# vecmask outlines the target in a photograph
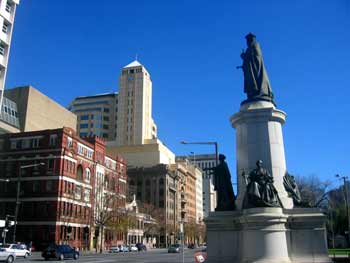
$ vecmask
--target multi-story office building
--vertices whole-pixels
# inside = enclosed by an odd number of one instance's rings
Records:
[[[128,191],[128,198],[131,199],[135,196],[142,206],[152,207],[157,210],[157,214],[153,215],[159,226],[159,234],[156,238],[156,245],[163,247],[174,242],[176,238],[175,234],[178,229],[179,217],[179,200],[178,202],[179,193],[180,177],[168,165],[161,164],[151,167],[129,168],[127,172],[129,190]]]
[[[0,133],[13,132],[22,132],[69,127],[75,129],[77,121],[76,115],[71,112],[38,90],[31,86],[23,86],[5,90],[4,95],[2,111],[0,117]]]
[[[17,5],[19,4],[19,0],[2,0],[0,3],[0,24],[2,27],[0,34],[0,110],[3,102],[3,96],[6,76],[7,70],[7,66],[9,57],[11,42],[12,35],[14,24],[16,9]]]
[[[78,97],[72,101],[69,107],[70,110],[77,115],[78,122],[77,125],[77,131],[80,137],[87,137],[95,135],[100,137],[108,141],[114,141],[117,136],[117,113],[118,93],[105,93],[107,94],[102,94],[91,96]]]
[[[0,118],[0,134],[11,132],[13,133],[15,132],[19,132],[20,130],[19,122],[18,111],[17,103],[5,97],[3,97],[3,106],[1,107]]]
[[[117,129],[116,145],[118,146],[147,144],[147,140],[153,139],[157,139],[157,128],[152,118],[152,83],[150,75],[144,66],[137,61],[134,61],[123,68],[122,71],[119,82],[119,93]]]
[[[214,189],[213,177],[209,171],[203,171],[202,185],[202,189],[203,195],[202,194],[203,202],[202,201],[203,209],[203,215],[205,219],[208,216],[210,212],[214,211],[216,207],[216,192]],[[201,155],[181,156],[177,156],[176,159],[178,161],[187,159],[197,166],[201,169],[211,168],[216,166],[216,154],[199,154]]]
[[[42,248],[52,243],[66,243],[81,249],[99,249],[101,242],[104,247],[123,242],[123,233],[113,233],[107,229],[103,229],[97,233],[101,226],[96,224],[101,221],[101,216],[113,211],[118,208],[125,208],[126,200],[126,163],[123,158],[109,156],[105,154],[106,142],[98,137],[91,137],[85,140],[78,137],[73,129],[69,128],[58,129],[0,135],[0,177],[9,179],[10,183],[0,183],[0,218],[4,219],[6,215],[15,215],[17,186],[21,194],[18,213],[17,240],[24,242],[32,241],[35,248]],[[7,234],[7,242],[12,242],[13,226]]]
[[[107,147],[108,153],[117,153],[123,155],[130,166],[147,167],[155,166],[159,164],[175,164],[175,156],[157,137],[157,127],[154,122],[152,116],[152,83],[150,75],[144,66],[137,61],[134,61],[123,68],[120,78],[119,85],[117,124],[117,136],[115,141],[108,143]]]

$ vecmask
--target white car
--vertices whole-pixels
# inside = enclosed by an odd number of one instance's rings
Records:
[[[129,247],[129,251],[132,252],[138,252],[138,249],[135,244],[131,244]]]
[[[30,256],[31,254],[31,252],[25,248],[26,247],[20,244],[5,244],[7,245],[2,245],[2,248],[6,250],[7,252],[11,252],[15,253],[16,257],[22,257],[26,258]]]
[[[16,258],[16,256],[14,252],[10,252],[5,250],[6,249],[0,248],[0,262],[13,263]]]
[[[120,252],[120,250],[118,246],[111,246],[109,252],[110,253],[116,253]]]

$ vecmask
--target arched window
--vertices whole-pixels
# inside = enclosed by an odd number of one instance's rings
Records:
[[[86,182],[90,182],[91,178],[91,173],[89,168],[86,168],[85,171],[85,180]]]
[[[77,180],[80,180],[80,182],[83,178],[83,169],[81,165],[80,164],[77,168]]]

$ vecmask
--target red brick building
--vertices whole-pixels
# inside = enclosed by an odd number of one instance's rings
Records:
[[[81,249],[100,249],[100,243],[105,248],[112,244],[123,243],[123,234],[105,228],[102,235],[97,234],[101,228],[98,222],[104,212],[110,212],[119,208],[125,208],[126,190],[126,164],[124,159],[120,157],[113,157],[106,155],[106,144],[104,140],[98,137],[84,138],[78,137],[72,128],[59,129],[0,135],[0,178],[10,178],[10,183],[0,182],[0,219],[4,219],[6,215],[14,215],[18,179],[20,175],[20,199],[16,237],[16,241],[27,242],[32,241],[35,247],[42,248],[51,243],[66,243]],[[113,197],[113,203],[109,202],[108,209],[103,202],[107,196]],[[7,234],[7,242],[12,242],[13,226]]]

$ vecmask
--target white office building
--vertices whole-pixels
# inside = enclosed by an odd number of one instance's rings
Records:
[[[0,109],[3,102],[3,98],[5,82],[7,70],[7,66],[9,57],[11,42],[12,35],[14,23],[15,18],[16,8],[19,3],[19,0],[0,0],[0,23],[1,27],[0,36]]]

